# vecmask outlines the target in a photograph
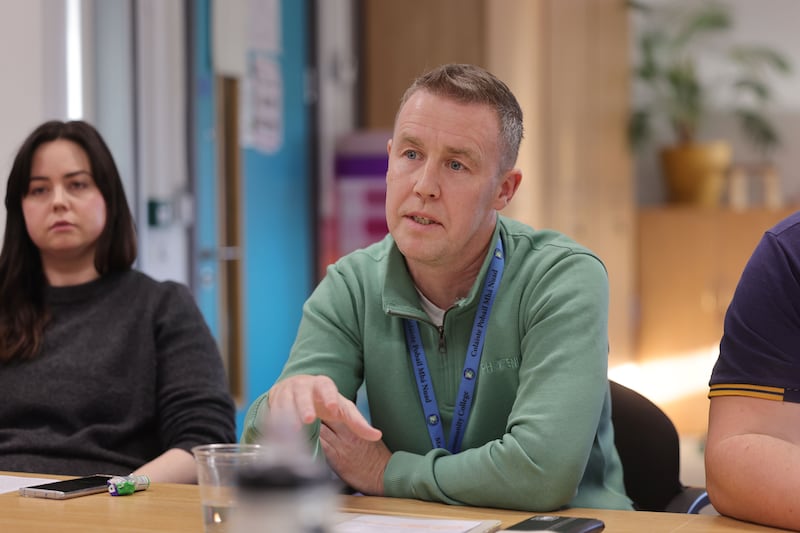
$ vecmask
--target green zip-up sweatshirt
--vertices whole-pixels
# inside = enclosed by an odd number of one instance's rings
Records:
[[[633,508],[624,491],[621,462],[614,446],[607,375],[608,280],[604,265],[590,251],[554,231],[540,231],[500,216],[493,239],[502,238],[506,257],[505,268],[488,323],[472,408],[459,454],[432,447],[414,377],[414,367],[406,345],[403,323],[406,318],[417,320],[446,437],[449,433],[469,340],[494,245],[470,294],[446,312],[442,328],[435,327],[423,309],[404,260],[391,236],[364,249],[353,252],[332,265],[305,305],[297,337],[279,380],[299,373],[331,376],[343,395],[354,400],[361,383],[365,385],[372,424],[383,432],[383,441],[393,453],[384,475],[385,495],[467,505],[545,511],[567,506],[624,509]],[[257,423],[267,406],[265,393],[254,402],[246,416],[243,438],[247,443],[260,439]]]

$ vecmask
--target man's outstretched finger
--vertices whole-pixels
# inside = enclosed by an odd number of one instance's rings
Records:
[[[382,437],[382,432],[378,429],[370,425],[354,403],[350,402],[345,407],[345,415],[342,420],[352,432],[361,438],[370,441],[379,441]]]

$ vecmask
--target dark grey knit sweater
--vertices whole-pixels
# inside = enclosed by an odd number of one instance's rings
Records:
[[[33,359],[0,365],[0,470],[77,475],[96,473],[126,474],[172,447],[187,450],[200,443],[235,442],[235,409],[226,384],[223,365],[215,343],[187,287],[173,282],[157,282],[136,270],[108,275],[81,286],[48,288],[46,295],[53,317],[46,329],[43,350]]]

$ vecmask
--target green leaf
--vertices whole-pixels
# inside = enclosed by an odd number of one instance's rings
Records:
[[[772,151],[780,145],[780,140],[777,131],[767,119],[764,115],[751,109],[740,109],[735,112],[741,124],[742,131],[751,143],[763,154]]]
[[[691,134],[695,131],[703,110],[703,89],[696,76],[696,72],[693,63],[687,62],[677,65],[667,71],[667,80],[672,96],[671,100],[670,119],[674,127],[683,132]]]
[[[753,78],[742,78],[734,82],[734,87],[737,91],[751,94],[759,102],[763,104],[770,100],[771,96],[771,90],[762,80]]]
[[[728,10],[720,4],[706,4],[701,6],[697,9],[688,13],[683,25],[678,29],[675,40],[676,46],[680,48],[684,47],[695,40],[705,35],[719,32],[729,29],[732,25],[732,18]]]
[[[628,132],[630,141],[634,149],[640,149],[646,142],[650,140],[652,132],[650,117],[650,113],[642,109],[633,111],[629,119]]]
[[[645,13],[651,13],[653,10],[651,6],[645,3],[634,0],[628,0],[627,4],[628,8]]]
[[[658,45],[658,36],[651,33],[643,35],[640,42],[641,48],[641,62],[636,71],[638,77],[648,82],[653,80],[660,75],[660,70],[657,63],[655,51]]]
[[[736,62],[748,69],[755,70],[761,69],[766,70],[770,70],[776,73],[786,75],[791,73],[791,64],[785,56],[773,49],[765,46],[744,46],[740,45],[732,48],[730,54],[731,58]]]

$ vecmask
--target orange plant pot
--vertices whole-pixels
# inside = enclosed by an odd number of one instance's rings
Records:
[[[724,141],[710,142],[712,143],[682,145],[666,148],[661,151],[661,162],[670,202],[700,205],[711,207],[715,207],[719,205],[724,185],[725,177],[731,164],[732,152],[730,145]]]

